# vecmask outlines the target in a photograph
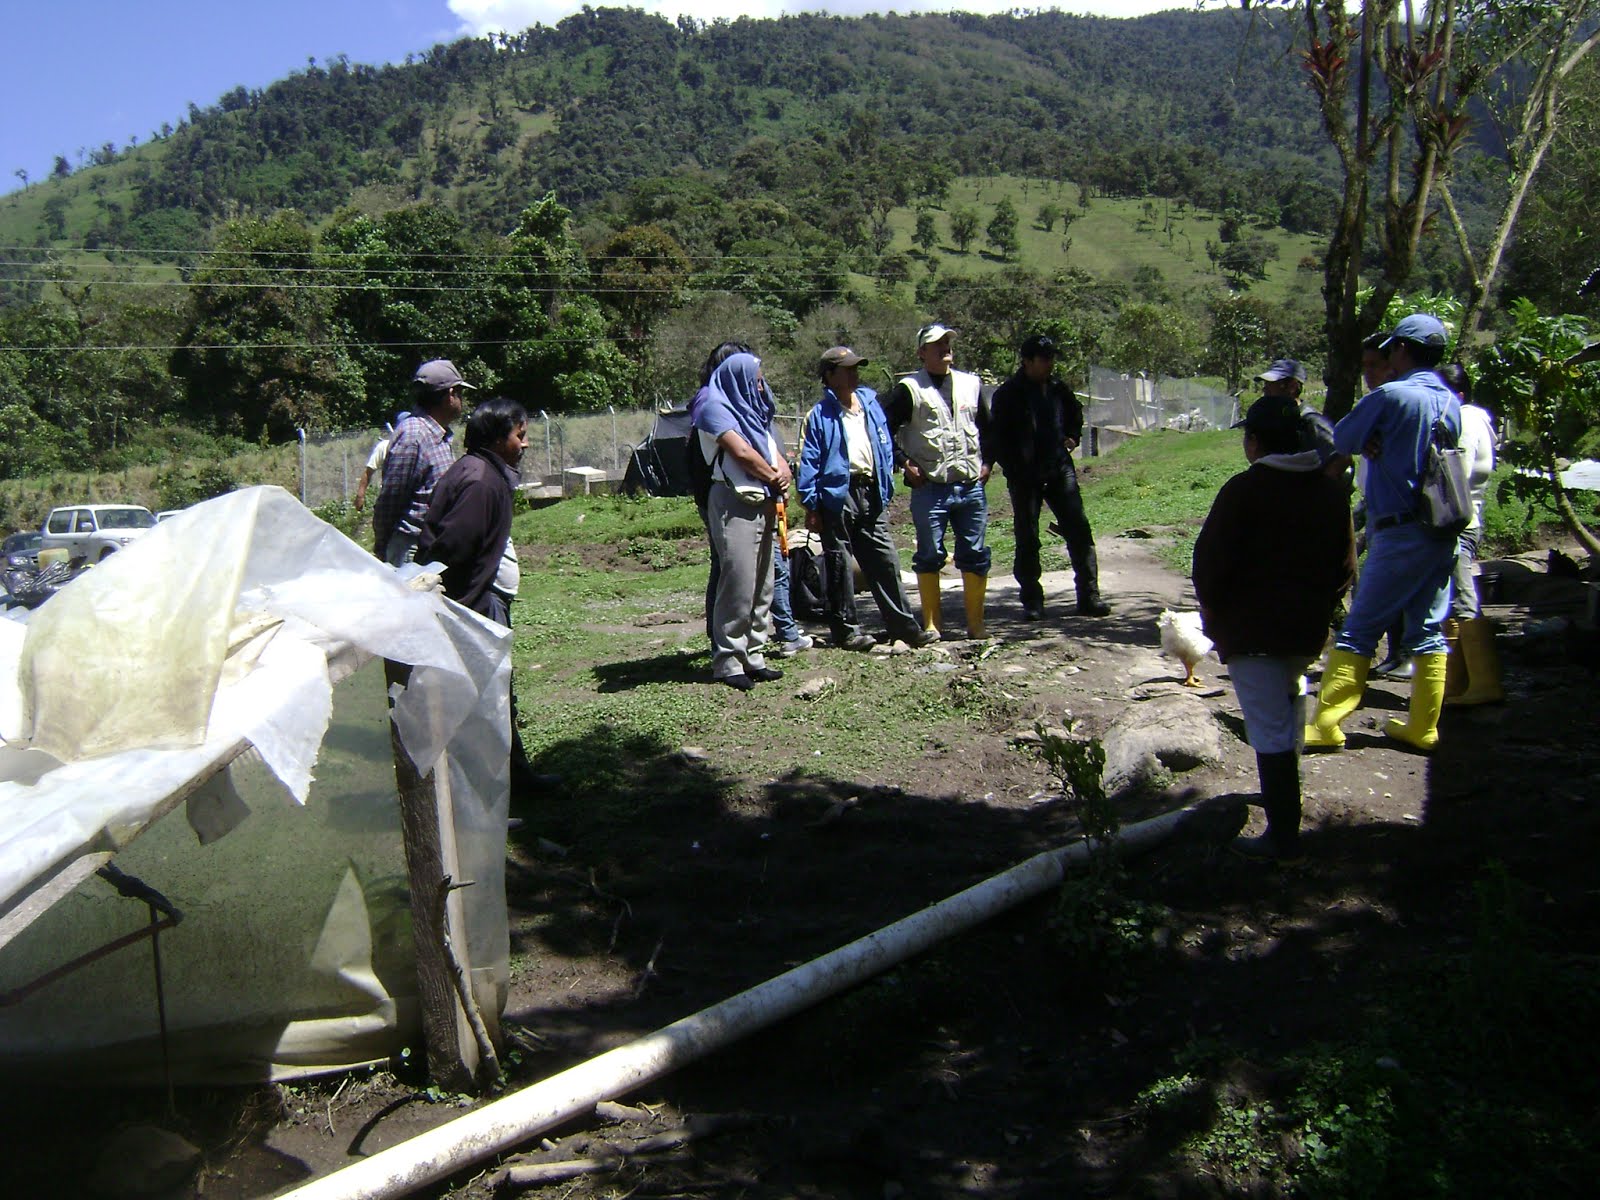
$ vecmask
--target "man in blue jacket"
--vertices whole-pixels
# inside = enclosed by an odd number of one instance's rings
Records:
[[[1457,539],[1432,529],[1419,519],[1419,492],[1435,422],[1441,422],[1451,439],[1460,437],[1460,402],[1435,371],[1448,345],[1448,333],[1439,319],[1420,313],[1403,318],[1383,343],[1394,376],[1363,397],[1335,428],[1335,448],[1340,454],[1366,456],[1367,560],[1321,680],[1317,712],[1304,733],[1307,749],[1338,750],[1345,744],[1341,724],[1360,704],[1376,640],[1400,618],[1405,630],[1403,649],[1414,661],[1408,720],[1389,720],[1386,735],[1426,752],[1437,743],[1437,722],[1443,700],[1447,647],[1442,628],[1448,613]]]
[[[869,361],[843,345],[824,352],[818,369],[825,391],[806,421],[800,456],[797,492],[807,512],[807,525],[822,538],[827,586],[825,609],[834,645],[851,650],[870,650],[876,642],[860,629],[855,608],[851,553],[862,569],[891,637],[919,647],[937,639],[937,634],[924,629],[911,610],[901,581],[898,554],[887,525],[886,510],[893,491],[893,444],[887,421],[872,389],[859,386],[859,369]]]

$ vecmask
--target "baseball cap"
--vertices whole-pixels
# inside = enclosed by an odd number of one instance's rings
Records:
[[[1405,341],[1424,346],[1443,348],[1448,344],[1449,338],[1445,325],[1437,318],[1425,313],[1416,313],[1403,318],[1388,335],[1380,348],[1387,349],[1397,341]]]
[[[940,323],[935,322],[924,326],[917,333],[917,344],[918,348],[940,341],[947,337],[952,337],[956,335],[956,331]]]
[[[830,348],[821,355],[820,366],[823,371],[844,367],[859,366],[864,366],[869,363],[869,359],[856,353],[849,347],[840,345]]]
[[[1300,424],[1300,410],[1296,402],[1287,396],[1263,397],[1251,406],[1242,419],[1234,423],[1233,428],[1242,428],[1256,434],[1272,432],[1287,433],[1292,431],[1298,433]]]
[[[475,386],[465,381],[453,363],[446,359],[435,359],[423,363],[416,371],[412,382],[433,390],[445,390],[456,387],[476,390]]]
[[[1307,378],[1306,370],[1298,361],[1286,358],[1274,361],[1265,371],[1256,376],[1256,380],[1264,382],[1278,381],[1291,378],[1303,383]]]
[[[1029,337],[1022,343],[1020,352],[1022,358],[1027,359],[1042,357],[1055,357],[1057,353],[1057,346],[1051,337],[1047,335],[1034,335]]]

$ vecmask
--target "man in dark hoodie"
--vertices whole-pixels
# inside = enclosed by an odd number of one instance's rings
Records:
[[[1326,474],[1316,449],[1302,449],[1300,412],[1294,397],[1275,395],[1258,400],[1240,423],[1249,468],[1223,485],[1195,543],[1192,576],[1206,631],[1230,672],[1256,759],[1268,830],[1261,836],[1236,841],[1235,849],[1249,857],[1285,859],[1298,855],[1301,800],[1298,746],[1303,723],[1304,671],[1323,649],[1336,603],[1354,576],[1354,539],[1346,486]]]

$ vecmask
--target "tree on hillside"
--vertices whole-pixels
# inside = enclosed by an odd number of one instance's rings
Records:
[[[300,215],[285,211],[268,220],[251,219],[229,222],[218,238],[215,252],[194,276],[193,316],[173,360],[174,371],[187,385],[190,409],[214,430],[280,441],[293,438],[297,427],[315,431],[342,428],[360,412],[364,386],[360,367],[348,356],[333,310],[332,292],[322,286],[314,236]]]
[[[1229,244],[1221,251],[1217,261],[1220,268],[1228,277],[1230,284],[1237,289],[1247,288],[1252,280],[1262,280],[1266,278],[1266,264],[1277,258],[1279,253],[1277,245],[1259,237],[1252,236]]]
[[[1192,374],[1199,359],[1203,343],[1199,328],[1192,318],[1174,306],[1148,303],[1136,303],[1125,306],[1116,318],[1109,340],[1111,364],[1121,370],[1140,373],[1149,378],[1186,376]]]
[[[642,360],[645,340],[653,322],[677,303],[692,266],[678,243],[657,225],[631,226],[617,233],[600,248],[596,261],[591,264],[600,300],[618,313],[632,352]]]
[[[1046,233],[1052,233],[1055,223],[1063,217],[1063,209],[1054,202],[1047,202],[1039,207],[1037,218],[1038,227]]]
[[[961,254],[966,254],[971,243],[977,234],[978,218],[976,211],[966,207],[956,207],[948,211],[948,219],[951,242]]]
[[[571,231],[571,213],[550,193],[523,209],[495,267],[490,317],[477,336],[502,347],[504,385],[511,393],[541,397],[541,406],[556,411],[595,411],[609,404],[632,403],[635,368],[608,335],[602,305],[587,290],[589,267]]]
[[[1560,127],[1572,106],[1568,86],[1576,70],[1600,41],[1595,15],[1600,6],[1593,0],[1561,0],[1541,5],[1532,4],[1475,44],[1478,59],[1486,64],[1511,57],[1530,77],[1487,90],[1486,104],[1505,148],[1506,166],[1510,168],[1508,192],[1487,244],[1477,252],[1456,205],[1448,176],[1440,182],[1441,194],[1469,280],[1468,299],[1463,319],[1463,340],[1473,341],[1490,306],[1491,294],[1535,177],[1539,173]]]
[[[1338,214],[1324,262],[1325,329],[1329,346],[1327,413],[1335,419],[1349,410],[1359,390],[1360,340],[1375,329],[1388,302],[1409,280],[1444,181],[1469,132],[1469,106],[1487,89],[1522,89],[1536,100],[1525,154],[1512,142],[1512,198],[1483,268],[1477,266],[1463,239],[1461,247],[1476,278],[1474,311],[1479,313],[1503,245],[1536,162],[1542,129],[1553,128],[1559,105],[1559,83],[1594,42],[1591,17],[1595,0],[1472,0],[1417,8],[1401,0],[1369,0],[1350,8],[1341,0],[1284,0],[1305,21],[1306,47],[1301,54],[1322,116],[1324,132],[1339,161],[1343,187]],[[1369,250],[1383,266],[1366,305],[1356,303]],[[1368,228],[1376,231],[1376,247],[1365,245]]]
[[[986,228],[987,240],[998,256],[1007,261],[1013,260],[1020,252],[1020,242],[1018,234],[1019,216],[1015,206],[1009,197],[1003,197],[996,206],[992,217]]]
[[[1266,356],[1269,323],[1267,305],[1255,297],[1220,294],[1213,297],[1206,303],[1211,322],[1202,366],[1222,375],[1228,392],[1237,393],[1251,364]]]
[[[925,256],[932,256],[939,246],[939,237],[933,214],[928,208],[922,208],[917,211],[913,242]]]

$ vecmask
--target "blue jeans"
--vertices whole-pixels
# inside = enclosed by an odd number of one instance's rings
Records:
[[[1346,620],[1334,643],[1339,650],[1370,658],[1379,639],[1398,617],[1405,621],[1404,652],[1409,655],[1443,653],[1448,649],[1441,629],[1448,614],[1451,594],[1451,575],[1456,559],[1456,540],[1443,539],[1415,522],[1375,530],[1369,535],[1366,559]]]
[[[915,528],[917,545],[913,558],[913,568],[917,574],[937,573],[946,562],[945,533],[948,525],[955,535],[954,562],[959,571],[987,576],[992,555],[986,545],[987,504],[983,484],[974,482],[946,484],[924,483],[910,490],[910,506]]]
[[[790,598],[790,574],[788,557],[775,546],[773,555],[774,577],[771,607],[771,618],[776,641],[780,643],[790,643],[796,641],[802,633],[793,616]]]

